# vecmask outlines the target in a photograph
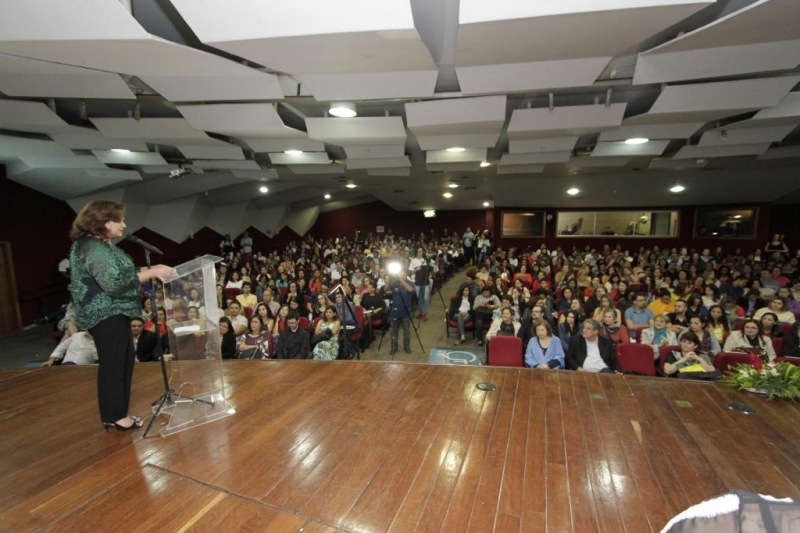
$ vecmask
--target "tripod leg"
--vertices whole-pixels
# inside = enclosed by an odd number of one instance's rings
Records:
[[[169,392],[165,392],[160,399],[159,405],[157,409],[153,414],[143,434],[143,438],[146,438],[151,429],[152,426],[158,416],[161,412],[164,406],[169,399],[170,394]]]

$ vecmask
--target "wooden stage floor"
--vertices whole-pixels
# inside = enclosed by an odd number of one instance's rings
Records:
[[[468,531],[633,532],[659,531],[672,516],[703,499],[737,488],[784,497],[800,498],[800,414],[798,406],[709,384],[629,376],[502,368],[446,366],[398,363],[283,361],[228,361],[224,366],[236,415],[165,438],[103,431],[96,412],[94,368],[56,368],[0,372],[0,409],[2,436],[0,447],[0,531],[153,531],[454,532]],[[135,370],[133,414],[145,415],[162,390],[158,365],[141,364]],[[748,416],[725,408],[730,401],[746,402],[758,411]],[[498,389],[487,393],[476,388],[478,382],[494,382]]]

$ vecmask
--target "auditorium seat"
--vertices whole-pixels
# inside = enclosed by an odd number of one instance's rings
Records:
[[[774,350],[776,355],[781,355],[784,341],[784,337],[772,337],[771,340]]]
[[[449,307],[446,313],[445,321],[446,327],[446,338],[450,336],[449,330],[452,328],[458,331],[458,324],[457,320],[449,316]],[[465,331],[474,331],[474,322],[472,318],[465,321]],[[451,299],[451,303],[456,300],[454,295]]]
[[[491,338],[488,350],[488,365],[493,366],[523,367],[522,341],[519,337],[507,335],[499,335]]]
[[[655,368],[653,358],[653,351],[651,347],[647,345],[628,343],[621,343],[617,345],[617,359],[623,373],[632,373],[643,374],[649,376],[655,376]]]

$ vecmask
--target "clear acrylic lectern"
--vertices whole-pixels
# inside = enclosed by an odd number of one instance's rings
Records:
[[[214,264],[223,259],[209,254],[175,267],[175,275],[164,280],[164,303],[167,319],[167,332],[172,360],[168,367],[170,398],[167,407],[160,412],[170,418],[166,428],[161,431],[161,435],[165,436],[234,414],[234,410],[227,404],[222,365],[219,325],[220,311],[217,305],[215,271]]]

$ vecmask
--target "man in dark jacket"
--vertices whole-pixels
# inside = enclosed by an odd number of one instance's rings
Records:
[[[137,317],[133,317],[130,322],[131,326],[132,338],[136,352],[136,357],[139,362],[157,361],[158,357],[156,351],[158,340],[156,333],[143,329],[143,319]]]
[[[621,369],[616,359],[614,343],[607,338],[599,336],[600,325],[595,319],[586,319],[583,324],[582,336],[572,336],[566,355],[567,369],[592,372],[620,372]]]
[[[299,317],[296,311],[292,311],[287,315],[286,328],[280,333],[274,358],[279,359],[308,359],[310,355],[310,348],[309,333],[306,329],[299,328]]]

